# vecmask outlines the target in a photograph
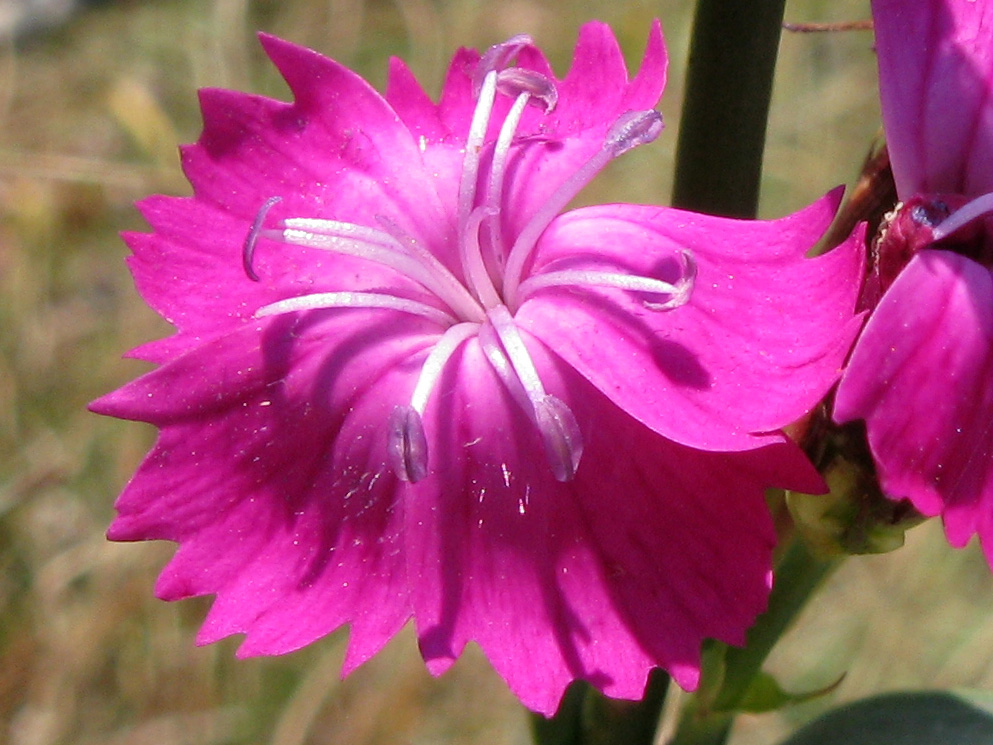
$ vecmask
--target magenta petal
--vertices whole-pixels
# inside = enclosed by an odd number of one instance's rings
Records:
[[[199,640],[205,643],[233,633],[247,633],[241,654],[277,654],[296,649],[348,622],[353,626],[348,668],[374,654],[409,617],[404,553],[403,510],[396,500],[398,484],[386,460],[384,426],[394,401],[410,395],[409,357],[419,354],[426,341],[419,333],[396,334],[400,327],[413,332],[422,322],[396,318],[391,314],[351,311],[317,321],[313,317],[270,319],[261,335],[252,327],[209,343],[93,404],[98,412],[149,421],[163,429],[158,443],[117,503],[118,515],[109,533],[116,540],[165,539],[180,542],[180,550],[160,578],[157,592],[167,600],[203,594],[218,595]]]
[[[550,288],[538,291],[519,309],[520,322],[584,375],[611,400],[652,429],[682,444],[709,450],[744,450],[764,442],[761,435],[781,428],[801,417],[820,401],[837,378],[861,322],[852,316],[862,270],[863,248],[857,235],[826,255],[811,260],[804,257],[830,223],[840,195],[836,193],[793,215],[772,222],[731,220],[660,208],[618,205],[580,209],[557,218],[538,244],[533,274],[565,268],[622,271],[674,280],[680,250],[690,250],[699,268],[690,302],[675,310],[656,312],[646,308],[640,293],[604,289]]]
[[[576,479],[565,484],[554,480],[542,458],[533,455],[543,450],[533,430],[490,370],[476,343],[469,345],[444,387],[453,391],[443,410],[430,409],[426,428],[437,433],[432,447],[454,455],[446,467],[414,486],[406,503],[413,604],[421,648],[431,672],[442,673],[470,641],[475,641],[527,707],[546,714],[554,713],[565,687],[576,678],[588,680],[611,697],[640,698],[651,667],[663,665],[680,685],[692,689],[698,683],[700,644],[704,636],[741,644],[747,627],[764,608],[769,587],[774,532],[762,492],[770,480],[789,481],[797,488],[819,489],[820,480],[797,449],[784,443],[749,453],[713,454],[683,448],[647,431],[535,342],[529,345],[551,393],[562,398],[574,411],[587,441]],[[465,414],[456,418],[447,415],[450,406]]]
[[[272,218],[302,214],[375,225],[380,214],[396,220],[405,230],[426,242],[445,245],[440,235],[450,220],[434,190],[434,178],[424,167],[418,143],[386,101],[358,75],[317,53],[265,36],[262,43],[291,88],[296,102],[287,104],[240,93],[210,89],[200,92],[205,128],[197,144],[183,148],[183,165],[197,198],[250,222],[267,198],[280,195],[284,201],[274,209]]]
[[[593,22],[582,26],[571,68],[559,87],[560,105],[553,115],[553,131],[561,135],[611,125],[614,119],[629,110],[643,110],[655,107],[665,87],[667,61],[660,24],[656,19],[650,33],[638,75],[630,81],[621,51],[614,35],[607,24]]]
[[[391,58],[386,97],[411,133],[417,138],[426,171],[432,174],[435,188],[443,204],[456,204],[457,196],[464,156],[463,147],[465,133],[455,135],[450,128],[451,124],[442,115],[443,109],[432,102],[408,68],[401,60]],[[466,98],[460,109],[468,117],[464,123],[466,131],[471,118],[473,102],[472,98]],[[468,80],[463,80],[464,85],[468,86]]]
[[[976,195],[993,191],[993,5],[986,2],[935,0],[872,0],[878,58],[883,121],[899,194],[905,199],[915,193],[952,193]]]
[[[438,104],[438,115],[450,133],[454,135],[457,141],[465,142],[470,126],[475,105],[475,99],[473,81],[481,55],[475,50],[460,48],[453,57],[448,69]]]
[[[954,546],[962,546],[978,532],[989,555],[993,556],[993,384],[993,279],[989,270],[964,257],[952,253],[927,250],[915,257],[886,293],[866,327],[838,389],[834,417],[841,422],[864,418],[884,491],[895,498],[908,497],[924,515],[943,515],[949,540]]]
[[[385,98],[393,108],[411,133],[418,137],[424,137],[431,142],[440,142],[451,134],[438,115],[437,107],[420,85],[407,65],[399,58],[391,58],[389,66],[388,80]]]

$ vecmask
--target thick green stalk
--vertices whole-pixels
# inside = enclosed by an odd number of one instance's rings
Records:
[[[840,559],[824,560],[813,555],[798,537],[793,542],[776,568],[774,588],[770,596],[768,609],[748,632],[746,646],[728,648],[724,658],[724,677],[722,687],[716,701],[716,709],[732,710],[740,704],[749,686],[755,678],[772,649],[806,604],[813,593],[832,570],[840,564]]]
[[[717,680],[706,681],[681,714],[680,724],[676,736],[666,745],[722,745],[727,741],[736,712],[772,649],[828,574],[840,563],[840,559],[826,560],[815,557],[800,540],[794,540],[776,568],[776,579],[767,610],[748,632],[746,644],[743,648],[725,647],[712,650],[716,663],[705,667],[705,673],[716,674]]]
[[[574,684],[569,690],[559,710],[553,718],[547,720],[539,715],[532,715],[532,731],[537,745],[652,745],[670,679],[664,671],[656,668],[650,675],[644,698],[640,701],[627,701],[608,698],[587,683]]]
[[[673,206],[721,215],[747,218],[756,216],[768,111],[783,16],[785,0],[699,0],[696,10],[677,151]]]

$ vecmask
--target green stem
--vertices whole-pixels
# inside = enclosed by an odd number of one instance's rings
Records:
[[[767,610],[748,632],[745,647],[729,647],[724,658],[725,671],[723,685],[716,701],[716,709],[733,711],[740,703],[774,646],[797,616],[819,585],[839,563],[841,559],[825,560],[815,557],[798,537],[792,543],[776,568],[774,585]]]
[[[539,745],[652,745],[670,679],[664,671],[657,669],[650,674],[644,698],[639,701],[610,699],[586,683],[575,684],[569,689],[556,715],[550,719],[532,714],[532,730],[535,742]]]
[[[723,745],[729,736],[736,711],[772,649],[821,583],[838,564],[839,560],[823,560],[814,556],[800,540],[795,539],[776,568],[776,580],[770,598],[768,609],[748,632],[746,644],[743,648],[728,647],[724,649],[722,661],[704,670],[720,676],[719,691],[714,695],[704,681],[699,692],[682,713],[678,731],[668,745]]]
[[[673,739],[665,745],[724,745],[727,741],[733,721],[733,714],[726,712],[714,712],[704,715],[691,704],[682,714],[678,731]]]
[[[581,680],[570,685],[563,698],[555,715],[547,719],[539,713],[530,712],[530,719],[533,742],[537,745],[581,745],[581,717],[584,701],[588,693],[589,685]]]
[[[677,151],[673,206],[729,216],[748,218],[756,216],[768,111],[783,16],[785,0],[699,0],[696,10]]]

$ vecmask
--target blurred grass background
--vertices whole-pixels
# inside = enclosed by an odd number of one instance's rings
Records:
[[[152,595],[153,578],[172,552],[171,545],[110,545],[103,537],[115,497],[151,442],[153,432],[139,425],[101,419],[84,411],[87,402],[142,372],[140,363],[119,359],[124,350],[170,331],[136,296],[117,232],[143,228],[131,202],[151,192],[187,193],[174,148],[198,137],[195,87],[232,87],[286,98],[286,89],[261,55],[253,33],[262,29],[335,56],[382,87],[389,55],[404,56],[432,94],[437,93],[448,57],[457,45],[486,46],[521,31],[533,34],[563,74],[580,24],[594,16],[612,23],[633,66],[639,61],[651,17],[662,17],[671,56],[669,88],[662,105],[668,129],[658,143],[621,158],[581,199],[585,201],[667,202],[692,9],[690,0],[616,2],[513,0],[107,0],[77,15],[68,24],[27,38],[0,40],[0,742],[15,745],[123,745],[463,743],[523,744],[528,741],[526,716],[475,649],[438,681],[423,671],[411,633],[404,632],[370,663],[340,683],[341,633],[285,658],[234,661],[235,640],[197,649],[192,640],[209,602],[159,603]],[[768,716],[742,718],[734,735],[737,745],[766,743],[832,702],[903,686],[993,685],[993,592],[988,569],[975,547],[956,553],[944,546],[938,525],[913,530],[907,548],[885,557],[851,559],[831,580],[769,664],[790,690],[816,689],[850,673],[830,698]],[[878,127],[874,66],[869,33],[785,35],[773,103],[762,206],[764,217],[795,210],[836,184],[851,181]],[[790,22],[867,19],[868,0],[799,0],[786,6]],[[0,20],[15,6],[18,0],[1,1]]]

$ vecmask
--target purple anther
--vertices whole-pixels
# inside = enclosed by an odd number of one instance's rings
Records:
[[[574,479],[583,451],[583,440],[579,426],[571,409],[561,400],[550,394],[533,401],[536,423],[543,440],[549,464],[556,479],[562,483]]]
[[[249,279],[258,282],[260,279],[253,267],[253,260],[256,244],[264,223],[266,217],[270,209],[276,204],[282,200],[282,197],[274,196],[267,199],[258,212],[243,245],[243,266],[245,273]]]
[[[483,80],[488,73],[504,69],[510,62],[523,48],[535,45],[531,36],[524,34],[519,34],[503,42],[490,47],[482,56],[477,66],[473,80],[474,95],[478,95],[482,85]]]
[[[662,115],[653,109],[642,111],[629,111],[621,115],[609,129],[604,145],[615,157],[620,155],[635,147],[652,142],[660,135],[664,126]]]
[[[689,250],[680,250],[677,255],[681,266],[680,275],[673,283],[674,291],[666,301],[660,303],[651,301],[645,301],[644,305],[648,310],[661,311],[671,310],[685,305],[689,300],[693,291],[698,270],[698,265],[695,258]]]
[[[387,451],[391,466],[399,479],[406,482],[415,483],[427,476],[428,446],[421,416],[413,407],[408,405],[395,407],[389,418],[389,427]]]
[[[546,76],[534,71],[522,68],[514,67],[499,71],[497,79],[497,90],[502,93],[511,97],[516,97],[522,93],[527,93],[530,97],[529,103],[533,102],[541,105],[546,114],[555,108],[558,98],[558,93],[553,81]]]

